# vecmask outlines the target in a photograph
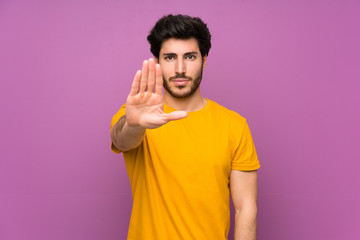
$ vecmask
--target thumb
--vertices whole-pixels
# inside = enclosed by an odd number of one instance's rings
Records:
[[[176,111],[169,113],[164,115],[164,116],[167,121],[176,120],[177,120],[187,117],[187,115],[188,115],[186,111]]]

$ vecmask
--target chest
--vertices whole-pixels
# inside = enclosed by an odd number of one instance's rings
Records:
[[[192,176],[200,171],[204,174],[215,174],[220,173],[229,174],[230,170],[233,153],[232,141],[229,126],[217,126],[217,123],[213,121],[199,121],[195,122],[179,121],[175,121],[154,130],[148,131],[146,135],[146,143],[150,153],[154,166],[158,166],[174,173],[185,174]]]

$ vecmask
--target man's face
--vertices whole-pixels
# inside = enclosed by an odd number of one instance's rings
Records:
[[[170,38],[162,43],[162,46],[160,51],[158,60],[162,70],[164,86],[165,90],[173,97],[178,98],[185,98],[193,95],[194,93],[199,92],[198,88],[202,79],[202,71],[206,64],[206,57],[202,58],[197,41],[194,37],[186,40]]]

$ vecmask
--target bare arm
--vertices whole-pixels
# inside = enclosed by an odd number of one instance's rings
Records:
[[[145,129],[140,127],[136,128],[137,127],[129,127],[126,121],[126,116],[122,116],[118,121],[112,128],[110,134],[111,132],[111,139],[116,148],[123,152],[132,149],[136,147],[141,143],[143,138],[145,134]]]
[[[186,117],[187,113],[183,111],[177,111],[167,114],[163,112],[163,106],[164,108],[162,86],[163,82],[161,70],[159,65],[155,63],[154,59],[150,59],[143,62],[142,70],[137,72],[134,78],[130,94],[128,96],[125,111],[125,116],[119,119],[119,120],[112,128],[110,132],[112,141],[116,148],[121,151],[127,151],[136,147],[142,142],[146,129],[151,129],[159,127],[172,120],[177,120]]]
[[[234,240],[256,240],[257,216],[257,171],[253,171],[247,172],[243,171],[231,170],[230,179],[230,188],[235,210]]]

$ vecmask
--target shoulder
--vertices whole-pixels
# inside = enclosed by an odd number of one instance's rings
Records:
[[[211,111],[219,117],[223,118],[230,122],[234,122],[238,124],[245,124],[246,122],[246,118],[242,116],[238,113],[235,111],[231,110],[220,104],[214,101],[210,100],[207,101],[210,101],[210,107]]]

